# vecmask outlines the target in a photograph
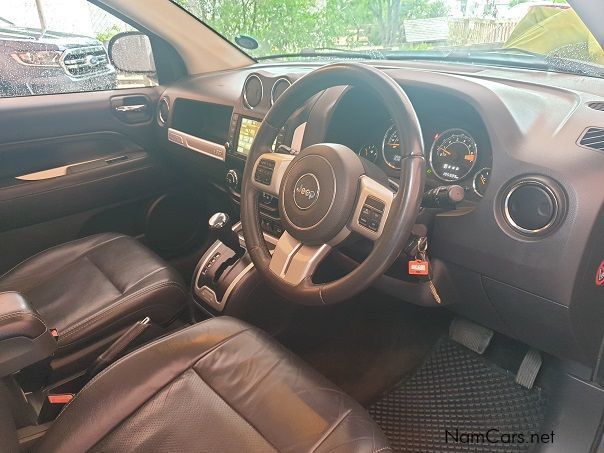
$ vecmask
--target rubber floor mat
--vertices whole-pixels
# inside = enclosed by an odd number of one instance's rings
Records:
[[[448,339],[438,341],[427,360],[412,377],[367,409],[390,440],[395,452],[525,452],[534,447],[545,412],[546,398],[542,389],[535,387],[529,390],[515,383],[513,374],[500,368],[464,347]]]

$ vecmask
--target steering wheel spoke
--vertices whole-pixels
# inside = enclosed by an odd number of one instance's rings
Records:
[[[283,178],[289,165],[295,156],[275,153],[264,153],[255,161],[252,177],[252,184],[259,190],[274,196],[279,196],[279,191],[281,184]]]
[[[360,179],[359,184],[359,191],[356,205],[349,223],[350,229],[373,241],[379,239],[387,222],[387,221],[395,195],[391,190],[375,180],[364,174]]]
[[[312,275],[320,263],[327,255],[331,249],[330,245],[325,244],[314,246],[305,245],[291,236],[288,232],[284,232],[277,243],[270,261],[269,269],[277,276],[285,282],[291,285],[296,286],[304,280]]]

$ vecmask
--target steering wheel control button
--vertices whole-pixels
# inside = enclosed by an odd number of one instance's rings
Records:
[[[294,202],[297,207],[302,210],[306,210],[310,208],[318,201],[320,193],[320,185],[316,176],[311,173],[307,173],[299,177],[294,187]]]
[[[269,186],[271,184],[273,172],[275,167],[275,162],[271,160],[267,159],[261,159],[256,169],[254,177],[255,181],[262,184]]]
[[[376,199],[371,197],[367,197],[361,210],[358,220],[359,224],[375,232],[379,230],[380,225],[383,215],[385,207],[384,203]]]

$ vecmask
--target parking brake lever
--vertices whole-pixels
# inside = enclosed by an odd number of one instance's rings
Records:
[[[128,329],[103,352],[88,368],[86,373],[89,379],[93,377],[113,362],[124,351],[150,326],[150,317],[145,317],[144,319],[137,322]]]

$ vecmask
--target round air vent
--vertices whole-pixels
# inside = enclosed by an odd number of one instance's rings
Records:
[[[557,185],[542,178],[524,178],[512,184],[505,192],[503,200],[503,207],[505,220],[512,229],[522,234],[532,236],[545,234],[553,229],[560,221],[564,213],[564,197]]]
[[[250,108],[254,108],[259,105],[262,100],[263,96],[263,85],[261,79],[257,75],[253,74],[246,79],[244,84],[243,93],[243,97],[246,105]]]
[[[169,102],[167,98],[164,97],[160,99],[158,109],[158,121],[161,126],[165,126],[167,123],[168,118],[170,109]]]

